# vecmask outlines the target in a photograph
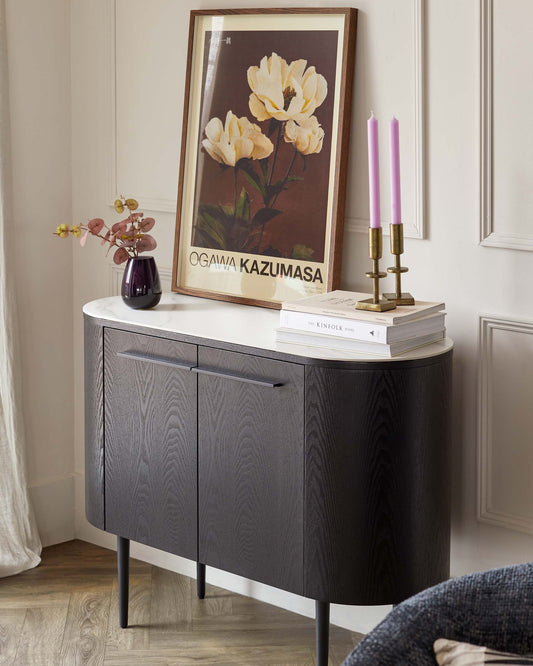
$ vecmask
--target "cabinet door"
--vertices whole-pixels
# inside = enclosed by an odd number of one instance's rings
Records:
[[[105,501],[106,531],[196,560],[197,552],[197,415],[196,376],[189,369],[196,364],[197,346],[149,336],[105,328],[104,341],[105,443]]]
[[[244,354],[199,347],[198,379],[199,413],[199,560],[207,564],[296,593],[303,591],[303,437],[304,371],[301,365],[260,358]]]

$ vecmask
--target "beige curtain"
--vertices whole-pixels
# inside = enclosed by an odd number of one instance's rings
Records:
[[[23,426],[18,395],[18,367],[16,349],[14,296],[10,293],[7,277],[8,273],[8,254],[6,246],[7,231],[10,223],[10,197],[11,193],[10,164],[10,139],[6,21],[5,0],[0,0],[0,577],[12,575],[37,565],[40,561],[41,545],[28,496],[25,471]]]

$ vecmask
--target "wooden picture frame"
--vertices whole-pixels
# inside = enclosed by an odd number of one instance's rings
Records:
[[[176,292],[279,309],[283,301],[329,291],[339,286],[355,49],[357,10],[352,8],[293,8],[283,9],[196,10],[191,12],[179,179],[172,289]]]

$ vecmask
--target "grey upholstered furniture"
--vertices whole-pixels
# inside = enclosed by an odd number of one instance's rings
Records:
[[[450,580],[428,589],[408,599],[393,609],[383,622],[367,635],[345,660],[344,666],[436,666],[432,643],[440,637],[490,647],[497,650],[521,654],[533,653],[533,562],[485,571]]]

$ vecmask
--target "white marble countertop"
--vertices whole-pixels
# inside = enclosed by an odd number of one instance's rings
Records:
[[[153,331],[164,331],[288,354],[319,359],[372,362],[397,361],[427,358],[444,353],[453,347],[453,341],[448,338],[391,358],[369,354],[345,352],[278,342],[275,339],[275,329],[279,324],[279,311],[269,309],[165,292],[158,306],[149,310],[134,310],[124,304],[121,297],[117,296],[99,299],[86,304],[82,310],[88,316],[112,322],[144,327]]]

